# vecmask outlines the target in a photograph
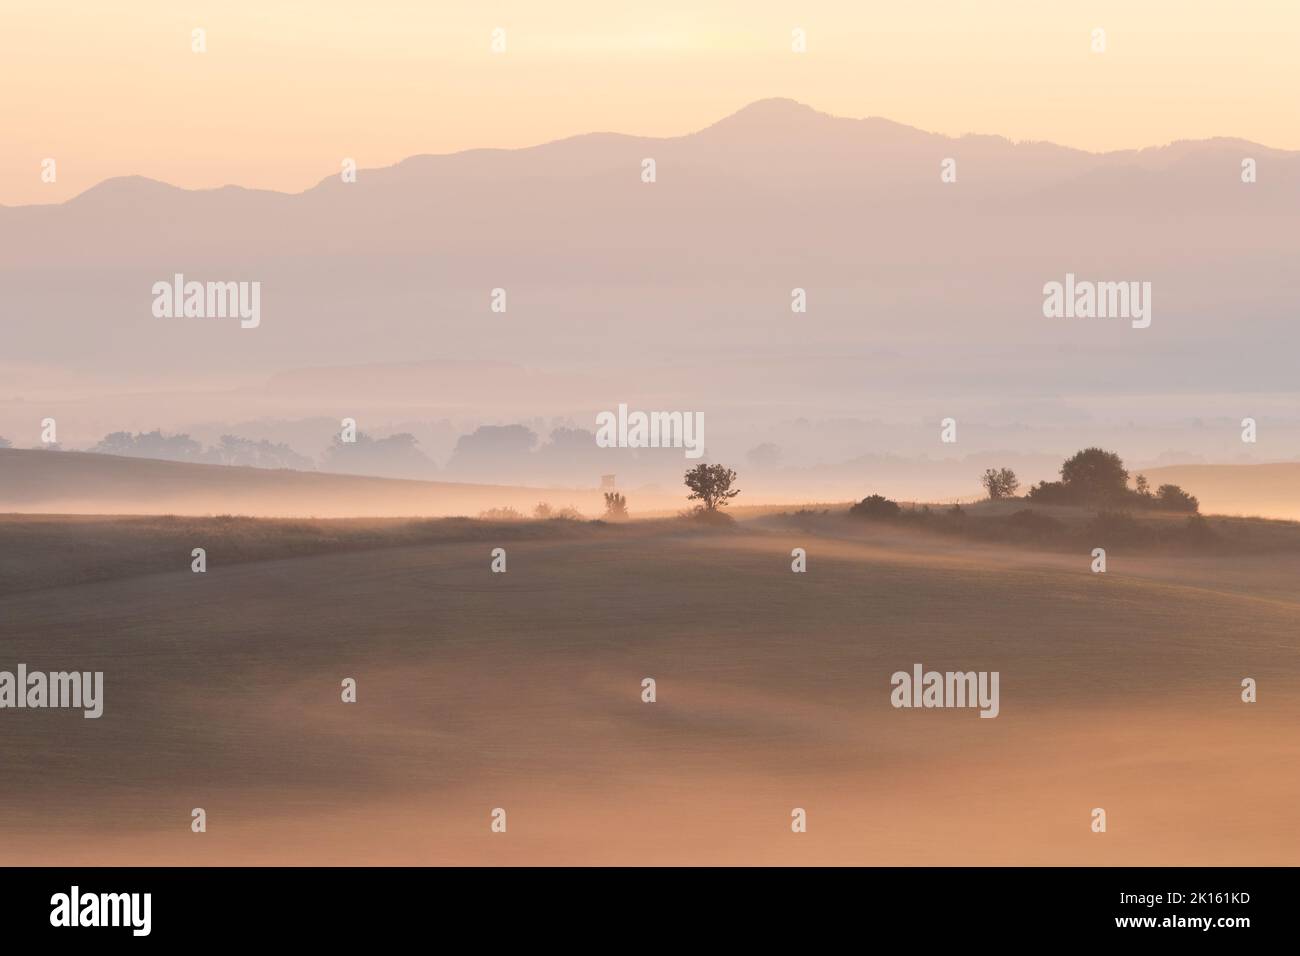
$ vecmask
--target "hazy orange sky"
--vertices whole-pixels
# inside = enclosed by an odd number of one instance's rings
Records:
[[[639,4],[591,0],[447,3],[430,0],[126,0],[0,0],[0,204],[61,201],[112,175],[139,174],[190,187],[238,184],[297,192],[336,172],[345,156],[364,168],[391,164],[410,155],[482,146],[515,147],[595,130],[675,136],[704,126],[756,99],[785,95],[839,116],[880,116],[947,134],[983,132],[1102,150],[1224,135],[1300,149],[1300,4],[1293,0],[957,0],[782,2],[771,0],[660,0]],[[1091,53],[1091,31],[1106,29],[1107,52]],[[806,30],[808,52],[791,52],[792,29]],[[191,52],[191,30],[206,30],[207,53]],[[57,182],[41,182],[44,158],[57,160]],[[492,30],[505,29],[506,52],[491,52]]]

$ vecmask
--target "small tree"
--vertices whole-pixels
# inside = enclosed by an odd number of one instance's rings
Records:
[[[553,517],[553,509],[548,503],[542,502],[534,508],[534,517],[539,520],[545,520]]]
[[[999,478],[997,470],[991,468],[986,470],[981,478],[981,483],[985,489],[990,499],[997,499],[1001,497],[1001,490]]]
[[[987,469],[982,477],[981,481],[988,493],[990,499],[994,500],[1009,497],[1013,497],[1019,486],[1019,481],[1013,470],[1005,467],[999,470]]]
[[[628,518],[627,504],[625,496],[617,492],[604,492],[605,504],[605,518],[611,520],[624,520]]]
[[[1061,469],[1062,484],[1077,501],[1110,501],[1124,498],[1129,493],[1127,488],[1128,474],[1119,455],[1096,447],[1092,447],[1079,452],[1064,462]]]
[[[1140,497],[1147,498],[1152,497],[1149,487],[1148,479],[1142,474],[1138,474],[1135,480],[1136,492]]]
[[[714,512],[740,493],[739,489],[732,489],[731,485],[737,478],[736,472],[719,464],[708,465],[703,463],[685,473],[684,482],[691,491],[688,500],[699,500],[703,501],[702,510],[709,512]]]

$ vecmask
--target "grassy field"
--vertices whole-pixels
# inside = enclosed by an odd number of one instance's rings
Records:
[[[819,515],[761,518],[709,530],[683,522],[493,524],[450,521],[265,522],[246,519],[0,518],[0,668],[104,670],[104,717],[52,710],[0,711],[0,863],[875,863],[1300,864],[1300,654],[1300,550],[1272,548],[1228,554],[1111,553],[1107,575],[1090,574],[1088,556]],[[1001,716],[988,721],[971,710],[893,710],[890,675],[921,661],[927,668],[1001,671]],[[190,548],[208,548],[209,572],[190,573]],[[208,833],[190,833],[190,808],[207,809]],[[808,810],[808,833],[790,833],[791,808]],[[1108,833],[1089,832],[1091,808],[1107,809]],[[790,573],[791,548],[807,549],[808,573]],[[1240,680],[1258,680],[1259,703],[1241,703]],[[507,549],[508,573],[490,573],[490,550]],[[342,678],[358,680],[358,703],[340,702]],[[489,832],[494,807],[508,810],[508,833]],[[640,702],[642,677],[657,679],[658,702]]]

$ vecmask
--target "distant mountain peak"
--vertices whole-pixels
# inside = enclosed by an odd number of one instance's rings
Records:
[[[709,126],[708,129],[739,127],[769,126],[773,124],[784,124],[794,121],[806,121],[816,118],[830,120],[835,118],[816,110],[810,106],[792,99],[781,97],[773,97],[755,101]]]
[[[809,105],[787,97],[770,97],[755,101],[741,108],[732,116],[753,115],[773,116],[788,115],[828,115],[816,110]]]
[[[126,175],[107,178],[76,196],[71,201],[110,196],[140,197],[165,193],[184,192],[182,188],[162,181],[139,175]]]

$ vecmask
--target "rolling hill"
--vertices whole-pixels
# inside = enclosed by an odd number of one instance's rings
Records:
[[[1300,520],[1300,461],[1257,464],[1196,464],[1167,466],[1143,470],[1153,489],[1164,483],[1177,484],[1199,497],[1202,512]]]
[[[76,452],[0,449],[0,511],[25,513],[154,515],[163,514],[347,517],[407,515],[435,516],[474,515],[489,508],[512,507],[528,515],[540,501],[559,507],[571,506],[593,518],[604,512],[602,493],[596,489],[543,488],[391,479],[288,470],[275,470],[173,462]],[[682,507],[685,498],[647,492],[637,494],[641,509]]]

